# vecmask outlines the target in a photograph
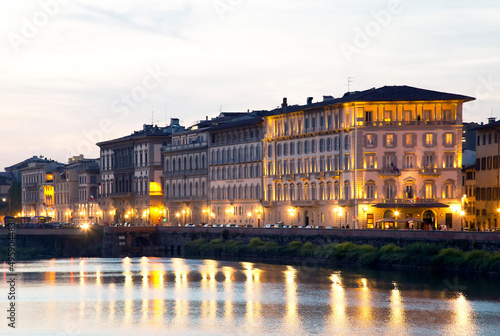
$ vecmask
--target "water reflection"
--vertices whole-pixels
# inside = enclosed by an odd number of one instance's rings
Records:
[[[404,307],[402,300],[401,294],[399,289],[397,283],[393,282],[394,288],[391,292],[390,300],[391,302],[391,310],[390,317],[389,321],[392,328],[399,333],[406,334]]]
[[[57,331],[58,321],[67,321],[75,324],[87,334],[105,335],[122,333],[131,334],[161,334],[166,330],[171,334],[224,334],[259,335],[268,333],[292,335],[326,334],[344,335],[367,334],[432,334],[469,335],[490,332],[494,334],[500,328],[498,306],[490,305],[499,303],[494,294],[489,299],[492,303],[470,297],[468,293],[452,293],[443,289],[443,281],[414,284],[397,274],[392,278],[385,273],[381,276],[364,274],[356,272],[259,264],[248,262],[237,263],[207,260],[164,259],[148,258],[90,259],[52,260],[22,264],[18,267],[23,278],[22,295],[19,307],[30,307],[30,315],[38,321],[41,329]],[[0,290],[6,290],[4,281]],[[30,334],[21,330],[20,334]]]
[[[450,330],[449,335],[476,335],[476,329],[474,323],[474,316],[471,305],[466,298],[462,293],[458,293],[456,298],[451,300],[451,303],[453,311],[453,319]]]
[[[301,331],[301,324],[300,317],[298,313],[297,273],[297,269],[291,266],[286,266],[286,270],[283,271],[285,279],[286,299],[286,312],[284,318],[284,327],[283,334],[296,335]]]
[[[343,334],[347,331],[348,325],[348,319],[346,313],[346,301],[344,288],[342,286],[342,281],[340,276],[340,272],[334,272],[330,277],[331,283],[330,302],[331,314],[329,320],[329,330],[335,330],[336,334]]]
[[[245,295],[246,305],[245,322],[247,326],[248,330],[253,331],[255,329],[256,333],[260,326],[262,313],[261,294],[260,276],[262,271],[260,269],[254,268],[254,264],[249,262],[242,262],[241,264],[244,269],[246,269],[242,272],[246,275],[245,288]]]

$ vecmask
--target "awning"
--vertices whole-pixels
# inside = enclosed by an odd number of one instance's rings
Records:
[[[417,218],[409,217],[407,218],[398,219],[390,218],[384,218],[376,221],[374,221],[378,223],[385,222],[402,222],[402,223],[411,221],[416,222],[423,222],[423,220]]]
[[[431,203],[380,203],[372,205],[372,207],[379,208],[444,208],[449,207],[449,205],[441,203],[435,202]]]

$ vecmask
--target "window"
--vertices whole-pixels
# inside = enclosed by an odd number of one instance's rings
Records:
[[[290,155],[294,155],[295,153],[295,145],[292,141],[292,143],[290,143]]]
[[[327,142],[327,151],[331,151],[332,149],[332,139],[330,138],[328,138],[326,144]]]
[[[424,155],[424,167],[426,170],[430,170],[434,168],[435,156],[433,153],[428,153]]]
[[[435,197],[435,190],[434,181],[425,181],[424,188],[424,198],[427,199],[434,199]]]
[[[445,133],[444,136],[444,145],[447,146],[452,146],[454,145],[453,140],[453,133]]]
[[[316,153],[316,140],[312,140],[311,143],[311,153]]]
[[[366,155],[365,158],[365,169],[375,169],[375,157],[372,153],[371,155]]]
[[[453,198],[453,181],[445,181],[445,183],[443,186],[443,198]]]
[[[345,150],[349,150],[349,146],[350,138],[347,134],[344,139],[344,148]]]
[[[297,144],[297,154],[300,155],[302,154],[302,142],[299,141]]]
[[[415,137],[415,134],[413,133],[406,133],[404,136],[404,146],[407,147],[414,147],[415,145],[414,141]]]
[[[268,158],[271,158],[272,156],[272,145],[268,145]]]
[[[454,166],[454,154],[452,153],[445,153],[444,156],[444,168],[453,168]]]
[[[350,156],[349,154],[345,154],[344,157],[344,170],[349,170],[350,168]]]
[[[453,119],[453,114],[451,109],[445,109],[447,110],[443,110],[443,120],[448,121],[453,121],[454,117]]]
[[[396,182],[392,179],[385,181],[385,199],[395,199],[397,190],[396,187]]]
[[[414,154],[405,154],[404,160],[404,167],[408,169],[410,169],[414,168]]]
[[[304,143],[304,154],[308,154],[310,149],[310,145],[308,140],[307,139]]]
[[[376,147],[376,135],[374,134],[367,134],[365,138],[365,147],[371,148]]]
[[[371,122],[372,120],[372,111],[365,111],[365,121],[367,122]]]
[[[432,133],[425,133],[424,136],[424,144],[427,148],[428,147],[434,146],[434,134]]]
[[[423,121],[427,123],[431,121],[432,111],[430,110],[424,110],[423,113]]]
[[[325,139],[320,139],[319,146],[319,150],[320,152],[324,152],[325,150]]]
[[[370,199],[374,199],[376,196],[375,192],[376,188],[376,186],[374,182],[370,180],[369,182],[368,180],[365,186],[365,198]]]
[[[394,138],[394,134],[386,134],[385,137],[385,147],[394,147],[395,143]]]

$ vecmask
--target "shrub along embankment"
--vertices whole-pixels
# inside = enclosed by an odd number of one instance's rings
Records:
[[[310,242],[303,243],[299,241],[294,241],[285,246],[281,246],[272,241],[265,242],[258,238],[252,238],[248,244],[232,240],[214,239],[210,241],[203,239],[194,240],[186,245],[184,251],[187,256],[216,257],[235,257],[245,259],[257,258],[270,259],[280,259],[285,261],[312,260],[324,263],[328,265],[345,264],[375,268],[427,268],[458,271],[481,272],[500,272],[500,252],[488,252],[480,250],[474,250],[465,252],[456,248],[439,248],[435,243],[415,243],[402,247],[390,244],[377,248],[371,245],[358,245],[351,242],[336,243],[325,245],[316,245]]]

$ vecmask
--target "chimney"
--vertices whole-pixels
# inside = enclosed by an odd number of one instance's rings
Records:
[[[491,117],[489,118],[488,119],[488,124],[492,124],[495,123],[496,119],[496,117]]]
[[[308,97],[307,100],[307,105],[311,105],[312,103],[313,97]]]
[[[282,105],[282,109],[283,113],[286,113],[287,107],[287,98],[285,97],[284,96],[283,101],[281,107]]]
[[[331,100],[335,98],[334,97],[330,95],[323,95],[323,101]]]
[[[171,126],[175,125],[179,125],[179,119],[177,118],[171,118]]]

